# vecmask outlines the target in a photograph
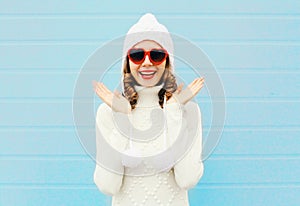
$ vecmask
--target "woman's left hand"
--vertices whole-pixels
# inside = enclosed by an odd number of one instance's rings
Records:
[[[196,96],[203,86],[204,82],[204,78],[202,77],[200,78],[196,78],[193,82],[189,84],[187,88],[182,91],[183,84],[179,85],[177,90],[172,94],[172,96],[168,102],[170,103],[174,102],[178,102],[182,104],[186,104],[189,101],[195,96]]]

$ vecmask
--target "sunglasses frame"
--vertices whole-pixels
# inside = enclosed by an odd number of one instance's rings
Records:
[[[132,48],[128,50],[127,55],[130,60],[135,64],[141,64],[145,59],[147,55],[150,61],[153,65],[158,65],[165,61],[168,56],[169,56],[168,52],[164,49],[162,48],[158,48],[160,49],[154,48],[152,49],[147,51],[143,48]],[[155,61],[152,59],[150,53],[154,50],[160,50],[164,52],[165,53],[165,57],[160,61],[159,62]],[[130,52],[133,50],[143,50],[144,52],[144,56],[142,60],[138,61],[135,60],[130,57]]]

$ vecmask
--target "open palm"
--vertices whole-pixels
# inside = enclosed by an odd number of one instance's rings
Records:
[[[123,113],[127,114],[130,113],[131,109],[131,107],[129,101],[118,92],[119,91],[112,92],[102,83],[94,81],[93,82],[94,90],[101,100],[113,109],[114,111]]]
[[[101,100],[113,109],[114,111],[123,113],[127,114],[131,112],[131,106],[128,100],[119,93],[118,91],[112,92],[102,83],[94,81],[93,82],[94,90]],[[189,101],[195,96],[196,96],[203,86],[204,84],[204,79],[203,77],[201,78],[196,78],[193,82],[188,85],[186,89],[182,90],[183,86],[183,84],[179,85],[177,90],[173,93],[172,98],[167,102],[169,103],[178,102],[182,104],[186,104]]]
[[[173,93],[172,98],[167,102],[171,103],[174,102],[178,102],[182,104],[186,104],[189,101],[195,96],[196,96],[203,86],[204,84],[204,78],[202,77],[200,78],[196,78],[193,82],[188,85],[186,89],[182,90],[183,84],[179,85],[177,90]]]

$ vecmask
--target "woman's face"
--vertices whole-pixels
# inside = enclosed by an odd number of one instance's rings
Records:
[[[162,76],[165,70],[166,64],[166,60],[164,60],[161,64],[157,65],[155,65],[149,60],[149,56],[147,54],[146,57],[144,61],[140,64],[136,64],[129,60],[129,64],[130,70],[132,75],[139,84],[143,86],[148,87],[154,86],[158,83]],[[162,47],[154,41],[149,40],[145,40],[141,42],[140,42],[133,47],[134,48],[142,48],[146,50],[146,51],[150,51],[152,49],[161,49]]]

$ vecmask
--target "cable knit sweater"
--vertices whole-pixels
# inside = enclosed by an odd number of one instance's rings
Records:
[[[147,141],[142,141],[132,138],[131,140],[124,134],[120,130],[114,122],[114,117],[113,112],[110,107],[103,103],[98,107],[96,118],[96,126],[99,130],[96,135],[97,143],[97,161],[100,159],[105,162],[113,162],[113,169],[104,166],[100,164],[96,164],[94,175],[94,180],[99,190],[108,195],[112,195],[112,206],[189,206],[187,190],[195,186],[203,174],[203,165],[200,160],[202,148],[201,114],[198,105],[190,101],[183,107],[177,103],[166,103],[165,106],[167,124],[166,132],[159,133],[156,137]],[[145,156],[158,154],[174,143],[180,138],[179,133],[180,124],[184,127],[183,131],[188,132],[193,129],[189,129],[190,121],[184,115],[182,119],[181,111],[188,115],[194,115],[200,117],[198,118],[195,138],[191,137],[193,141],[191,145],[181,158],[174,160],[174,164],[170,166],[164,164],[164,160],[157,159],[156,163],[160,163],[160,172],[155,172],[151,173],[153,168],[157,166],[149,165],[145,161],[136,168],[140,167],[139,173],[143,172],[148,175],[136,175],[135,168],[129,167],[124,162],[123,157],[115,158],[109,155],[105,155],[99,139],[100,133],[104,138],[107,144],[117,151],[124,152],[129,149],[133,149]],[[134,86],[139,96],[138,102],[136,107],[132,112],[131,124],[135,127],[141,130],[147,130],[153,123],[151,118],[151,111],[154,109],[161,109],[158,102],[158,92],[161,88],[161,86],[148,87]],[[193,114],[187,112],[186,108],[188,105],[194,109]],[[183,145],[187,143],[183,143],[179,139],[179,143]]]

